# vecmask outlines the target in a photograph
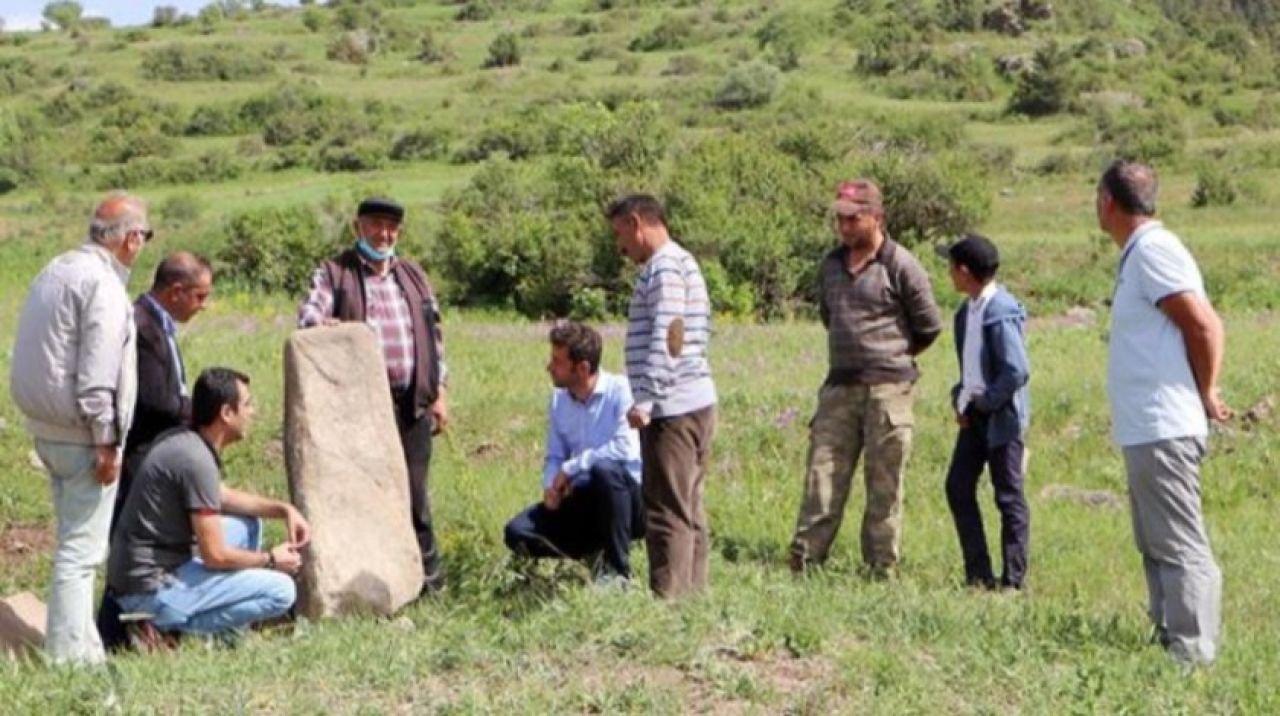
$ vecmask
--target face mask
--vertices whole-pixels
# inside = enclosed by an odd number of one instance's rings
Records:
[[[395,255],[395,249],[394,245],[384,252],[380,252],[373,248],[365,238],[361,237],[357,243],[357,250],[367,259],[371,261],[387,261]]]

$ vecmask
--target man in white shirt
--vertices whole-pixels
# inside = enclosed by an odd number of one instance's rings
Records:
[[[1212,554],[1202,515],[1199,470],[1206,451],[1207,419],[1222,421],[1232,414],[1219,395],[1218,381],[1224,352],[1224,332],[1220,319],[1208,301],[1196,263],[1179,239],[1154,218],[1158,182],[1154,170],[1136,162],[1116,161],[1103,174],[1097,187],[1096,210],[1099,223],[1121,249],[1112,306],[1107,387],[1112,411],[1113,437],[1124,454],[1136,544],[1143,559],[1155,639],[1186,667],[1213,662],[1220,632],[1221,572]]]

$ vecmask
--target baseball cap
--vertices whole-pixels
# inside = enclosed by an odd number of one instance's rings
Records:
[[[832,209],[838,215],[854,215],[874,210],[883,210],[882,193],[876,184],[866,179],[855,179],[843,182],[838,187]]]

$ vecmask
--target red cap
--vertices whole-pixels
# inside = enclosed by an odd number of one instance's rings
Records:
[[[838,187],[835,200],[831,208],[837,215],[854,215],[864,213],[868,211],[879,211],[883,209],[882,196],[879,188],[871,180],[861,179],[842,182]]]

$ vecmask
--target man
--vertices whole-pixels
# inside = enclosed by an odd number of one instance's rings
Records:
[[[1154,218],[1158,185],[1154,169],[1142,164],[1118,160],[1106,169],[1097,186],[1096,211],[1099,225],[1121,250],[1112,305],[1107,383],[1112,415],[1112,435],[1124,455],[1136,545],[1143,558],[1155,639],[1183,665],[1209,664],[1215,659],[1219,636],[1222,576],[1212,554],[1202,515],[1199,468],[1206,451],[1207,420],[1225,421],[1232,413],[1219,395],[1218,381],[1224,353],[1224,329],[1207,298],[1197,264],[1178,238]]]
[[[301,566],[299,549],[309,541],[310,526],[294,506],[223,485],[221,455],[228,446],[245,438],[254,412],[247,375],[224,368],[213,368],[203,371],[196,382],[192,403],[192,427],[172,429],[159,437],[143,458],[114,536],[108,567],[108,583],[125,611],[151,615],[149,625],[160,631],[216,635],[237,631],[257,621],[281,616],[293,605],[296,596],[293,578]],[[283,519],[289,540],[268,551],[261,551],[261,517]]]
[[[356,245],[324,264],[314,273],[312,290],[299,309],[299,326],[335,325],[342,321],[365,321],[375,333],[382,350],[409,479],[410,519],[418,540],[425,577],[422,592],[429,593],[443,589],[444,579],[433,531],[428,490],[428,474],[433,435],[446,428],[449,420],[446,398],[446,369],[438,303],[423,269],[414,261],[395,255],[405,208],[389,199],[371,198],[359,203],[354,224]]]
[[[127,437],[122,472],[112,520],[113,527],[128,495],[133,475],[145,448],[162,432],[188,422],[191,414],[191,402],[186,383],[186,373],[176,334],[177,324],[184,324],[205,308],[212,291],[213,274],[207,258],[186,252],[176,252],[163,259],[157,268],[151,288],[133,303],[133,313],[137,331],[137,359],[138,391],[133,424]]]
[[[812,420],[804,494],[791,547],[791,568],[797,572],[826,559],[840,525],[859,454],[864,452],[867,496],[861,531],[862,558],[870,577],[888,577],[899,560],[903,480],[912,440],[914,383],[919,375],[914,358],[934,342],[942,327],[927,276],[914,256],[887,236],[881,191],[873,182],[861,179],[841,183],[832,207],[841,244],[820,263],[817,292],[821,319],[828,332],[829,371],[819,393],[818,407]]]
[[[706,588],[709,539],[704,502],[706,468],[715,425],[717,394],[706,355],[710,329],[710,302],[697,259],[670,238],[662,205],[651,195],[634,194],[615,201],[606,214],[622,254],[641,267],[630,303],[625,365],[635,401],[626,414],[629,424],[640,431],[643,472],[642,491],[646,520],[646,540],[650,569],[650,588],[660,597],[675,598],[701,591]]]
[[[543,500],[514,517],[505,527],[505,543],[514,553],[534,557],[561,557],[597,560],[591,567],[597,582],[631,579],[629,558],[630,542],[643,536],[643,516],[640,493],[641,466],[639,438],[627,423],[626,413],[634,401],[626,379],[599,369],[603,341],[596,331],[577,322],[554,327],[550,333],[551,355],[546,368],[555,387],[548,411],[549,424],[542,480]]]
[[[968,298],[955,314],[954,331],[961,381],[952,388],[952,402],[959,429],[946,480],[946,494],[961,546],[967,585],[990,590],[997,588],[976,496],[978,481],[985,466],[989,469],[996,503],[1001,515],[1002,574],[998,583],[1001,588],[1020,590],[1024,584],[1028,563],[1029,507],[1024,494],[1024,438],[1029,422],[1029,362],[1022,330],[1027,316],[1023,308],[994,278],[999,267],[999,251],[985,236],[969,234],[949,246],[938,246],[938,253],[949,261],[953,286]]]
[[[12,359],[10,391],[34,439],[36,452],[50,474],[57,531],[48,608],[46,648],[54,663],[100,664],[106,657],[94,623],[94,575],[105,556],[110,519],[125,438],[130,428],[136,393],[135,328],[126,291],[129,270],[151,235],[145,205],[137,198],[118,193],[105,199],[95,210],[89,227],[88,240],[79,248],[54,258],[34,280],[19,318]]]

